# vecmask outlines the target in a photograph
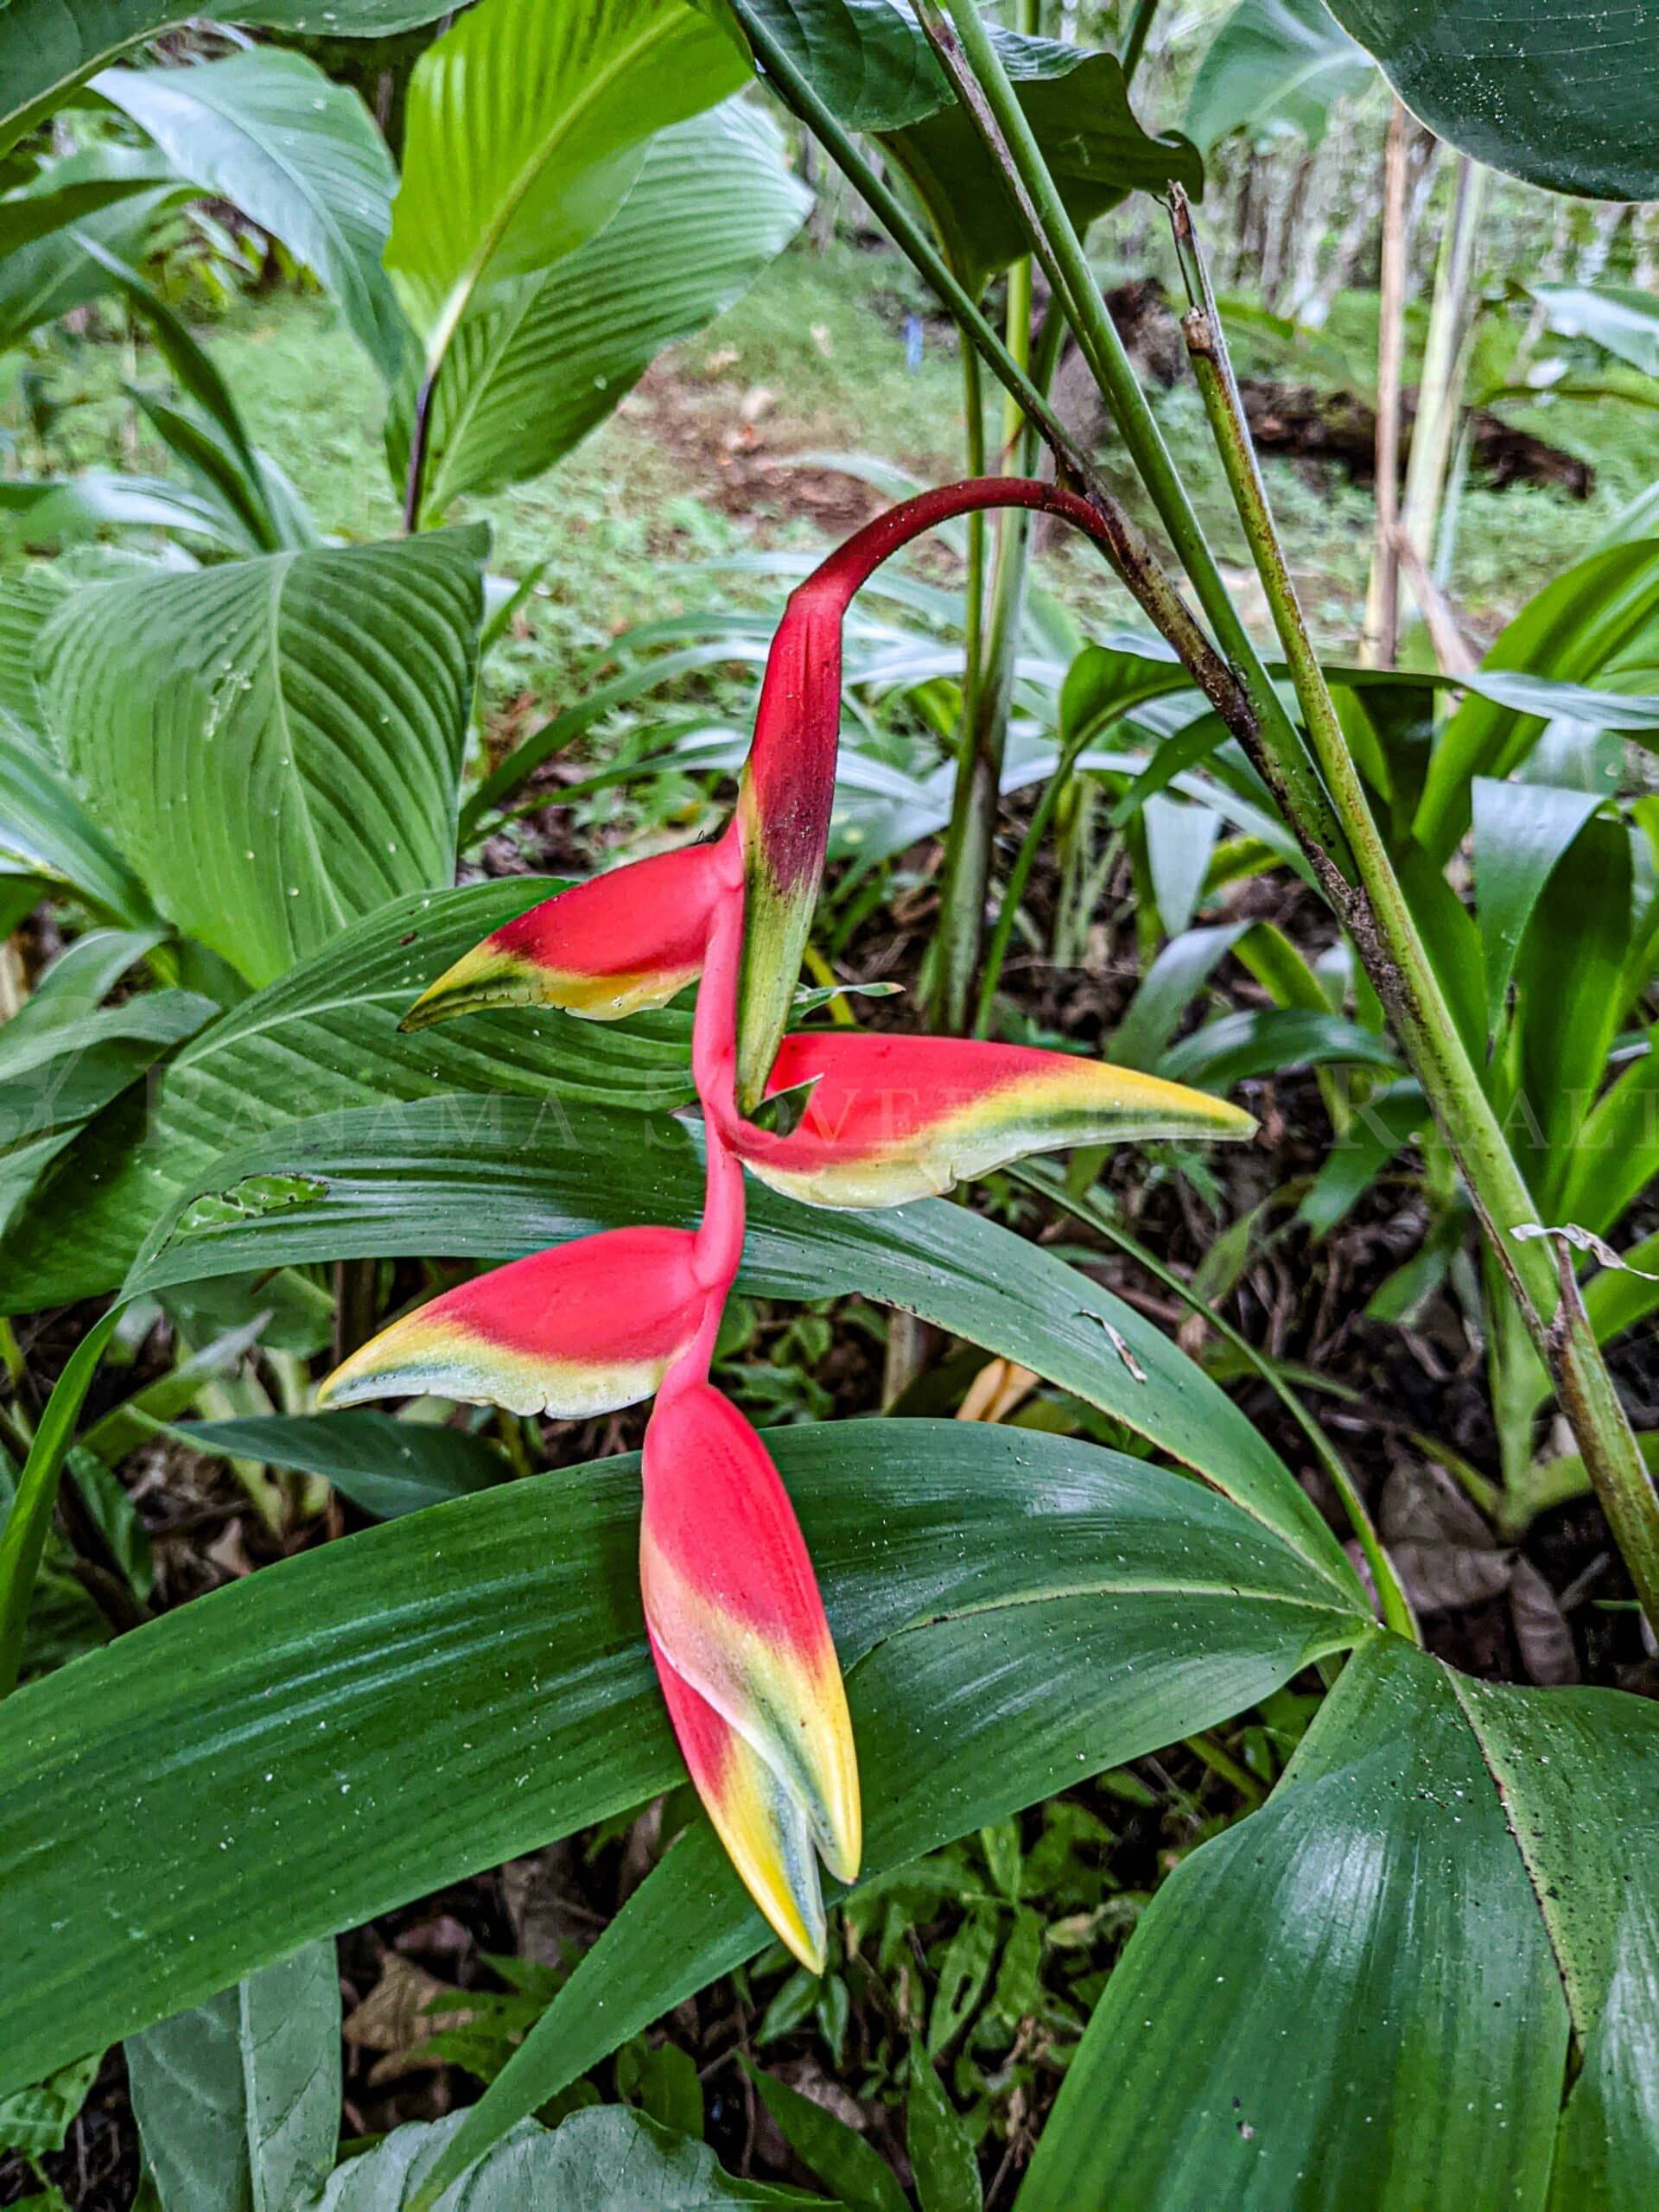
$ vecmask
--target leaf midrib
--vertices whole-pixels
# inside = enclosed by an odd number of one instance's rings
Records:
[[[519,207],[562,144],[601,92],[664,35],[681,27],[674,18],[663,12],[652,27],[635,38],[590,79],[582,93],[564,111],[528,156],[498,207],[496,216],[486,225],[478,251],[462,271],[444,305],[428,355],[428,376],[435,378],[473,296]]]

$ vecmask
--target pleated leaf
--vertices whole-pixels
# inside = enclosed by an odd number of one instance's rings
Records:
[[[398,372],[409,334],[380,259],[388,236],[396,173],[384,140],[355,91],[334,82],[302,54],[257,46],[210,63],[183,68],[102,71],[91,88],[121,109],[164,151],[178,175],[228,201],[276,237],[334,293],[352,330],[386,377]]]
[[[639,1470],[630,1459],[518,1481],[299,1555],[168,1614],[0,1706],[0,1869],[9,1941],[0,1950],[0,2090],[35,2081],[67,2057],[202,2001],[290,1949],[641,1802],[682,1772],[646,1650],[636,1572]],[[849,1674],[855,1726],[881,1822],[878,1866],[996,1817],[1080,1776],[1216,1721],[1365,1630],[1363,1614],[1268,1532],[1182,1477],[1074,1442],[955,1424],[841,1424],[778,1432],[775,1449],[817,1567],[832,1630]],[[915,1713],[927,1712],[938,1756],[915,1759]],[[880,1655],[866,1697],[857,1662]]]
[[[666,129],[647,143],[639,172],[620,207],[594,238],[543,272],[497,289],[462,319],[441,370],[431,404],[424,512],[442,513],[460,493],[495,491],[548,470],[615,408],[659,351],[696,331],[735,301],[796,232],[811,201],[783,164],[780,137],[767,116],[742,101],[728,101],[709,113]],[[406,381],[388,423],[388,451],[394,480],[402,484],[406,468],[414,388]]]
[[[396,200],[386,264],[423,344],[428,372],[438,368],[466,311],[490,286],[543,270],[593,238],[617,211],[639,173],[646,142],[655,131],[696,114],[739,88],[749,72],[737,42],[708,11],[678,0],[518,0],[468,11],[420,58],[409,89],[402,185]]]
[[[76,594],[41,636],[48,712],[71,772],[84,782],[93,816],[163,900],[170,919],[222,955],[253,984],[265,983],[326,944],[351,921],[410,890],[448,883],[452,874],[459,772],[475,668],[486,531],[474,527],[390,544],[277,554],[202,570],[92,586]]]

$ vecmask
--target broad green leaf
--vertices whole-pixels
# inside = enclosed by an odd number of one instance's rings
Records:
[[[852,2212],[910,2212],[905,2194],[887,2162],[849,2123],[791,2086],[752,2066],[747,2069],[758,2094],[791,2149],[820,2181],[835,2190],[837,2202]]]
[[[409,86],[402,184],[395,201],[386,264],[422,343],[428,374],[438,369],[467,308],[492,286],[543,270],[592,238],[617,211],[639,173],[646,142],[655,131],[699,112],[739,88],[749,73],[737,42],[713,15],[683,0],[486,0],[459,19],[419,60]]]
[[[499,2144],[458,2192],[441,2198],[442,2212],[722,2212],[722,2207],[823,2207],[823,2200],[728,2175],[706,2145],[662,2128],[640,2113],[610,2105],[569,2114],[551,2133],[528,2121]],[[399,2126],[377,2148],[341,2165],[329,2182],[315,2212],[405,2212],[465,2116],[458,2113],[442,2121]]]
[[[1361,95],[1375,80],[1375,64],[1335,21],[1321,0],[1240,0],[1206,47],[1192,86],[1185,118],[1186,132],[1205,154],[1236,130],[1248,133],[1253,145],[1266,148],[1283,136],[1299,136],[1311,149],[1322,143],[1332,108],[1340,99]]]
[[[1463,2212],[1479,2207],[1541,2207],[1567,2056],[1568,2010],[1529,1868],[1461,1698],[1476,1688],[1399,1641],[1381,1638],[1351,1660],[1268,1807],[1181,1861],[1141,1921],[1084,2037],[1018,2200],[1020,2212],[1179,2212],[1212,2204],[1251,2212]],[[1584,1791],[1573,1827],[1595,1819],[1596,1783],[1578,1763],[1562,1785]],[[1600,1868],[1580,1861],[1569,1895],[1587,1899]],[[1641,1859],[1626,1832],[1621,1857],[1627,1870]]]
[[[291,1948],[641,1802],[680,1774],[644,1638],[637,1584],[638,1462],[627,1459],[511,1483],[289,1559],[152,1622],[0,1706],[0,1868],[11,1940],[0,1951],[0,2089],[28,2082],[106,2034],[124,2034],[205,1999]],[[773,1452],[799,1511],[850,1686],[871,1810],[870,1872],[1237,1708],[1367,1630],[1361,1611],[1236,1508],[1179,1475],[1074,1442],[971,1424],[839,1423],[774,1432]],[[658,1979],[690,1953],[693,1922],[652,1961]],[[766,1940],[745,1901],[740,1957]],[[929,1713],[929,1758],[914,1757],[916,1712]]]
[[[1659,1034],[1649,1031],[1648,1048],[1611,1083],[1586,1116],[1560,1193],[1563,1216],[1599,1235],[1606,1236],[1659,1173]]]
[[[342,934],[318,955],[238,1006],[179,1052],[151,1082],[143,1113],[124,1101],[94,1122],[10,1231],[0,1300],[25,1313],[116,1287],[149,1227],[225,1151],[308,1112],[374,1107],[389,1141],[403,1103],[438,1094],[479,1093],[455,1105],[452,1135],[461,1141],[492,1111],[486,1095],[555,1093],[538,1108],[550,1141],[563,1129],[559,1097],[650,1108],[681,1104],[690,1096],[686,1019],[673,1011],[609,1026],[582,1022],[546,1008],[475,1016],[410,1037],[398,1033],[397,1020],[427,983],[479,939],[561,887],[556,880],[520,878],[402,898]],[[645,1140],[639,1127],[607,1120],[594,1126],[619,1160]]]
[[[1200,1084],[1210,1090],[1223,1090],[1248,1077],[1304,1065],[1357,1065],[1397,1068],[1395,1053],[1387,1039],[1340,1015],[1300,1008],[1273,1008],[1262,1012],[1237,1012],[1222,1016],[1167,1048],[1158,1063],[1158,1072],[1172,1080]]]
[[[921,2212],[981,2212],[983,2192],[971,2137],[921,2046],[912,2037],[907,2105],[907,2145]]]
[[[1532,296],[1545,310],[1551,329],[1565,338],[1584,337],[1648,376],[1659,378],[1659,303],[1649,292],[1625,286],[1547,283],[1527,287]]]
[[[0,485],[0,528],[12,542],[39,548],[94,536],[107,528],[168,529],[205,542],[218,550],[240,556],[264,550],[222,500],[199,489],[158,478],[95,470],[74,476],[13,480]]]
[[[173,1433],[192,1448],[324,1476],[346,1496],[377,1519],[388,1519],[509,1480],[513,1471],[504,1456],[481,1437],[446,1426],[399,1420],[372,1411],[349,1410],[313,1416],[264,1416],[196,1422],[176,1427]]]
[[[1488,0],[1334,0],[1333,14],[1377,59],[1402,99],[1437,136],[1486,164],[1552,190],[1598,200],[1648,200],[1659,192],[1659,60],[1648,0],[1616,0],[1591,14],[1573,0],[1529,0],[1524,13],[1508,18],[1495,15]]]
[[[386,377],[398,372],[407,340],[407,327],[379,259],[389,232],[396,173],[384,140],[355,91],[333,83],[305,56],[271,47],[254,47],[220,60],[184,68],[103,71],[90,87],[124,112],[163,149],[177,174],[232,204],[283,242],[336,296],[349,327]]]
[[[195,993],[174,988],[149,992],[20,1039],[0,1029],[0,1152],[70,1124],[83,1122],[119,1095],[169,1048],[198,1032],[220,1012],[213,1001]]]
[[[260,985],[326,944],[352,920],[405,892],[446,882],[452,874],[457,786],[474,672],[486,532],[478,526],[389,544],[273,555],[200,572],[87,586],[49,624],[41,640],[48,713],[71,770],[86,782],[93,811],[164,901],[170,918]]]
[[[1150,1560],[1132,1548],[1116,1564],[1133,1582],[1103,1616],[1096,1599],[1081,1593],[1035,1624],[1015,1611],[964,1609],[926,1632],[894,1637],[853,1669],[849,1685],[868,1815],[862,1882],[874,1882],[959,1835],[1203,1726],[1266,1695],[1302,1624],[1274,1608],[1256,1612],[1165,1592]],[[766,1947],[770,1934],[707,1825],[700,1820],[671,1849],[602,1934],[468,2120],[449,2171],[481,2152],[501,2131],[599,2063],[624,2040]],[[926,1757],[918,1757],[918,1713],[928,1713]],[[1344,1642],[1367,1632],[1355,1615]],[[1258,1558],[1256,1536],[1237,1561]],[[1029,1462],[1035,1470],[1053,1465],[1045,1453]]]
[[[1601,795],[1477,777],[1471,785],[1477,913],[1485,969],[1488,1027],[1495,1033],[1499,1026],[1522,937],[1549,875],[1603,801]]]
[[[784,167],[780,136],[767,117],[745,101],[736,100],[655,135],[622,204],[596,236],[543,272],[495,287],[460,322],[431,396],[423,512],[441,514],[461,493],[493,491],[547,470],[614,409],[660,350],[695,332],[738,298],[800,226],[811,199]],[[395,481],[404,481],[415,394],[412,377],[401,390],[388,424],[388,452]]]
[[[845,126],[876,136],[918,193],[959,275],[976,291],[1026,247],[1014,205],[932,53],[915,15],[901,0],[734,0],[739,22],[758,24],[779,44]],[[1074,219],[1084,225],[1133,189],[1161,190],[1173,179],[1201,193],[1204,172],[1196,149],[1179,134],[1148,135],[1135,120],[1117,56],[998,29],[992,31],[1024,111]]]
[[[0,12],[0,152],[37,126],[81,83],[129,48],[194,20],[192,9],[181,0],[11,0]],[[430,0],[333,0],[324,8],[311,0],[238,0],[229,19],[244,24],[339,37],[379,37],[429,22],[446,11]]]
[[[125,2048],[134,2112],[164,2212],[289,2212],[310,2202],[332,2170],[340,2128],[340,2066],[339,1971],[333,1942],[321,1940],[255,1973],[218,1996],[128,2038]]]
[[[156,1228],[127,1283],[130,1295],[213,1274],[323,1259],[430,1253],[506,1259],[608,1226],[647,1223],[692,1225],[702,1213],[703,1175],[690,1133],[670,1125],[633,1129],[632,1144],[619,1143],[616,1123],[573,1103],[433,1098],[394,1111],[341,1113],[297,1124],[219,1161],[199,1192]],[[1026,1242],[962,1207],[935,1200],[868,1214],[817,1211],[753,1186],[741,1287],[794,1300],[859,1294],[899,1306],[1029,1367],[1096,1405],[1204,1475],[1292,1544],[1347,1595],[1357,1587],[1341,1549],[1288,1470],[1222,1391],[1135,1309]]]

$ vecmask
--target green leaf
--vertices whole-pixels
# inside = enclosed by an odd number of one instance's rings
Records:
[[[511,1478],[512,1471],[504,1456],[481,1437],[448,1427],[398,1420],[377,1412],[352,1410],[314,1416],[265,1416],[197,1422],[176,1427],[173,1433],[192,1448],[325,1476],[340,1491],[376,1518],[387,1519],[493,1486]]]
[[[1381,1639],[1352,1660],[1267,1809],[1185,1859],[1144,1916],[1088,2030],[1019,2201],[1022,2212],[1079,2205],[1157,2212],[1210,2202],[1325,2212],[1452,2212],[1470,2205],[1524,2205],[1565,2212],[1648,2202],[1659,2186],[1659,2134],[1652,2110],[1653,1986],[1659,1962],[1659,1882],[1649,1856],[1630,1847],[1659,1792],[1659,1713],[1641,1700],[1610,1691],[1531,1691],[1470,1681],[1400,1643]],[[1570,2025],[1586,2058],[1557,2133]]]
[[[54,1387],[34,1438],[0,1535],[0,1699],[5,1699],[16,1681],[25,1628],[55,1503],[62,1466],[86,1393],[112,1331],[118,1309],[111,1309],[84,1335]],[[32,2068],[9,2080],[7,2086],[22,2086],[45,2068]],[[46,2064],[61,2065],[73,2054],[60,2050]],[[76,2049],[83,2050],[89,2037],[81,2037]]]
[[[1321,0],[1240,0],[1209,41],[1194,79],[1185,119],[1186,132],[1206,154],[1235,131],[1247,132],[1254,147],[1266,149],[1284,136],[1299,136],[1312,150],[1321,143],[1334,105],[1364,92],[1375,80],[1375,66],[1365,51],[1342,30]]]
[[[1026,239],[1014,205],[969,119],[962,110],[912,10],[897,0],[736,0],[737,19],[761,22],[847,128],[876,135],[920,196],[958,273],[975,292],[1025,249]],[[1151,137],[1134,117],[1121,64],[1116,55],[995,29],[993,36],[1070,213],[1084,226],[1132,189],[1160,190],[1179,180],[1196,196],[1203,190],[1203,169],[1196,149],[1177,133]]]
[[[1295,1215],[1314,1237],[1323,1237],[1336,1227],[1393,1158],[1429,1121],[1429,1109],[1421,1086],[1414,1078],[1381,1087],[1357,1108],[1348,1127],[1331,1147]]]
[[[1596,819],[1587,823],[1549,877],[1541,893],[1516,974],[1522,1105],[1510,1120],[1519,1157],[1548,1221],[1570,1165],[1572,1150],[1599,1084],[1623,1015],[1619,983],[1631,931],[1632,880],[1630,841],[1623,822]]]
[[[861,1883],[873,1884],[969,1830],[1217,1721],[1283,1682],[1317,1616],[1274,1599],[1288,1554],[1213,1498],[1194,1517],[1191,1496],[1160,1491],[1169,1517],[1163,1528],[1092,1491],[1102,1540],[1116,1527],[1128,1542],[1106,1546],[1069,1592],[1039,1604],[1007,1606],[941,1599],[938,1617],[884,1643],[848,1671],[868,1820]],[[447,2164],[450,2177],[512,2124],[598,2063],[622,2041],[766,1947],[770,1934],[705,1821],[697,1821],[607,1928],[472,2114]],[[1008,1432],[1009,1478],[1047,1511],[1068,1510],[1048,1439]],[[990,1452],[979,1441],[959,1448],[981,1564],[988,1565],[999,1536],[982,1514]],[[887,1452],[916,1448],[915,1423],[890,1424]],[[1368,1631],[1357,1611],[1336,1633],[1344,1643]],[[1211,1586],[1211,1572],[1231,1554],[1229,1587]],[[927,1714],[925,1757],[918,1754],[918,1713]],[[1300,1586],[1315,1599],[1321,1584],[1306,1578]],[[810,1432],[778,1432],[779,1443]],[[1070,1505],[1089,1511],[1080,1491]]]
[[[54,229],[16,249],[0,264],[0,349],[16,345],[32,330],[111,289],[109,272],[87,249],[89,240],[125,263],[143,258],[160,241],[160,219],[188,189],[176,181],[149,187],[83,213],[73,227]],[[0,68],[3,67],[6,44],[16,9],[0,10]]]
[[[126,198],[158,184],[179,185],[181,180],[156,149],[96,144],[41,162],[27,181],[0,201],[0,258],[7,257],[51,232],[66,230]]]
[[[1499,1026],[1522,939],[1548,877],[1602,802],[1602,795],[1476,777],[1471,786],[1477,913],[1485,969],[1488,1027],[1495,1033]]]
[[[259,985],[331,940],[348,922],[405,892],[447,882],[452,874],[458,778],[474,679],[486,532],[476,526],[389,544],[273,555],[205,570],[86,587],[48,625],[41,646],[49,715],[72,771],[86,781],[93,810],[162,899],[171,918]]]
[[[434,1098],[397,1111],[339,1114],[298,1124],[219,1163],[207,1196],[233,1189],[240,1178],[299,1175],[311,1186],[302,1202],[250,1217],[213,1205],[157,1228],[127,1282],[130,1294],[209,1275],[327,1258],[391,1256],[431,1251],[494,1259],[513,1256],[605,1227],[641,1223],[694,1224],[702,1205],[702,1166],[686,1131],[661,1127],[620,1143],[614,1122],[586,1110],[500,1097],[485,1103]],[[1134,1309],[1031,1244],[959,1206],[935,1200],[874,1213],[824,1212],[753,1187],[740,1287],[762,1294],[802,1300],[861,1294],[901,1307],[1033,1369],[1106,1411],[1208,1478],[1317,1565],[1346,1596],[1357,1587],[1344,1554],[1300,1484],[1219,1388]]]
[[[143,1114],[125,1100],[93,1122],[7,1234],[7,1264],[0,1291],[22,1313],[116,1287],[149,1227],[231,1147],[292,1121],[298,1105],[316,1112],[375,1106],[389,1138],[404,1102],[450,1093],[451,1137],[460,1144],[498,1110],[488,1094],[530,1093],[550,1143],[564,1129],[561,1096],[652,1108],[681,1103],[690,1095],[686,1019],[672,1012],[601,1026],[542,1008],[475,1016],[413,1036],[398,1033],[397,1020],[427,983],[478,940],[561,887],[556,880],[520,878],[404,897],[342,934],[311,959],[243,1002],[177,1053],[151,1082]],[[601,1118],[593,1131],[620,1159],[642,1140],[639,1127]]]
[[[926,2054],[930,2060],[944,2051],[978,2007],[996,1957],[1001,1913],[994,1907],[979,1906],[969,1911],[953,1936],[940,1966],[937,1987],[927,2025]]]
[[[735,92],[748,74],[736,41],[709,13],[678,0],[498,0],[466,14],[420,58],[409,87],[402,185],[395,202],[386,264],[423,347],[427,373],[437,370],[469,305],[503,281],[536,274],[591,239],[618,210],[639,174],[649,137]]]
[[[274,47],[255,47],[216,61],[182,68],[101,71],[90,88],[118,107],[163,149],[178,175],[226,200],[276,237],[336,295],[347,323],[385,377],[397,375],[407,345],[407,327],[379,259],[389,235],[396,173],[384,140],[355,92],[331,82],[309,59]]]
[[[0,2152],[16,2150],[31,2158],[62,2151],[70,2127],[81,2109],[102,2065],[101,2051],[56,2069],[45,2081],[0,2098]]]
[[[1615,285],[1585,286],[1555,283],[1528,286],[1530,295],[1544,308],[1551,330],[1566,338],[1585,337],[1649,377],[1659,378],[1659,303],[1646,291]]]
[[[138,1078],[168,1049],[200,1031],[220,1012],[213,1001],[189,990],[165,989],[147,993],[21,1039],[11,1037],[10,1024],[0,1034],[0,1151],[52,1131],[86,1122]]]
[[[512,1483],[294,1557],[161,1618],[0,1706],[0,1870],[12,1940],[0,1951],[0,2089],[28,2082],[87,2045],[198,2002],[301,1942],[362,1920],[644,1800],[680,1774],[643,1635],[637,1579],[638,1468],[632,1458]],[[774,1452],[800,1513],[849,1681],[871,1808],[870,1872],[1091,1771],[1220,1718],[1366,1630],[1361,1611],[1235,1507],[1177,1475],[1074,1442],[964,1424],[841,1423],[775,1432]],[[715,1880],[718,1911],[736,1916],[741,1958],[766,1941],[753,1909]],[[707,1902],[652,1963],[658,1980],[684,1966]],[[915,1712],[930,1713],[929,1758],[914,1758]],[[119,1901],[111,1913],[86,1911],[88,1897]]]
[[[1513,671],[1582,686],[1596,678],[1617,687],[1622,669],[1630,666],[1637,689],[1649,690],[1659,615],[1659,540],[1643,539],[1591,556],[1557,577],[1510,623],[1485,657],[1483,677]],[[1470,823],[1473,777],[1507,778],[1536,746],[1549,715],[1565,713],[1594,723],[1598,713],[1596,701],[1503,703],[1501,696],[1475,694],[1465,700],[1444,728],[1434,750],[1415,824],[1417,840],[1442,865]],[[1625,703],[1615,697],[1605,703],[1614,708]]]
[[[1109,1040],[1109,1057],[1120,1065],[1151,1072],[1158,1067],[1175,1031],[1218,964],[1249,926],[1247,923],[1187,931],[1164,945],[1141,980],[1123,1018]]]
[[[461,319],[431,394],[423,512],[442,513],[461,493],[494,491],[549,469],[612,411],[663,347],[690,335],[737,299],[800,226],[811,200],[783,165],[780,137],[768,118],[746,101],[735,100],[654,136],[626,199],[596,236],[543,272],[495,287]],[[412,377],[402,386],[388,424],[388,453],[395,481],[401,485],[406,472],[416,389]]]
[[[887,2162],[845,2120],[793,2088],[751,2066],[747,2069],[758,2094],[791,2149],[850,2212],[910,2212],[905,2194]]]
[[[10,0],[0,14],[0,152],[36,127],[83,81],[128,48],[194,20],[186,0]],[[296,31],[310,29],[333,37],[379,37],[431,21],[446,10],[428,0],[335,0],[324,10],[309,0],[238,0],[232,16],[238,23]]]
[[[1529,0],[1524,12],[1506,21],[1496,16],[1490,0],[1332,0],[1335,16],[1379,61],[1403,101],[1437,136],[1486,164],[1552,190],[1600,200],[1646,200],[1659,195],[1659,53],[1648,0],[1615,0],[1591,13],[1576,0]]]
[[[334,1943],[319,1941],[261,1970],[209,2001],[127,2038],[126,2053],[134,2111],[164,2212],[287,2212],[310,2201],[331,2172],[340,2125],[340,1993]]]
[[[1399,1065],[1388,1040],[1344,1017],[1298,1007],[1275,1007],[1262,1012],[1237,1012],[1219,1017],[1166,1049],[1158,1065],[1158,1072],[1171,1080],[1196,1084],[1222,1092],[1245,1078],[1303,1065],[1366,1065],[1394,1069]]]
[[[1454,2207],[1539,2204],[1567,2054],[1567,2012],[1526,1868],[1447,1669],[1398,1642],[1381,1639],[1351,1660],[1268,1808],[1183,1859],[1144,1914],[1090,2024],[1019,2197],[1020,2212],[1186,2212],[1199,2203],[1306,2212],[1454,2212]]]
[[[982,2212],[982,2189],[972,2142],[963,2120],[950,2102],[927,2056],[912,2038],[907,2106],[907,2145],[921,2212]]]
[[[442,2199],[442,2212],[713,2212],[735,2206],[812,2207],[823,2201],[727,2175],[707,2146],[663,2129],[643,2114],[611,2105],[571,2113],[550,2133],[528,2121],[502,2142],[467,2180],[464,2191]],[[378,2148],[340,2166],[329,2182],[315,2212],[404,2212],[466,2115],[458,2113],[439,2122],[398,2126]]]
[[[9,1079],[25,1058],[36,1053],[48,1033],[60,1037],[64,1030],[95,1012],[110,990],[130,968],[159,944],[162,932],[153,929],[142,931],[92,930],[79,937],[54,960],[36,981],[28,1000],[0,1026],[0,1080]]]
[[[1209,866],[1221,826],[1220,817],[1211,809],[1156,795],[1147,799],[1141,810],[1148,866],[1158,917],[1166,936],[1175,937],[1187,931],[1202,895]]]

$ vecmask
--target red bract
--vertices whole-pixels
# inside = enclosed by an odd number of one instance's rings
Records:
[[[505,1005],[546,1004],[593,1020],[608,1020],[665,1004],[698,976],[714,906],[721,894],[721,870],[713,847],[695,847],[631,863],[543,901],[483,940],[431,984],[404,1017],[400,1027],[415,1030],[463,1013]]]
[[[700,976],[692,1039],[692,1078],[704,1116],[707,1161],[704,1216],[696,1232],[632,1229],[595,1236],[493,1271],[391,1325],[324,1384],[329,1402],[426,1390],[532,1411],[591,1413],[658,1391],[645,1442],[640,1561],[647,1630],[665,1702],[691,1777],[737,1870],[776,1932],[813,1972],[824,1966],[825,1925],[816,1857],[850,1883],[861,1851],[858,1773],[841,1672],[811,1566],[787,1495],[759,1435],[708,1380],[721,1313],[741,1257],[745,1214],[743,1168],[815,1205],[896,1205],[1037,1149],[1141,1136],[1246,1136],[1251,1117],[1207,1095],[1080,1058],[1002,1045],[840,1033],[783,1037],[825,857],[839,731],[842,620],[854,591],[887,554],[942,518],[995,505],[1046,508],[1093,528],[1093,511],[1071,494],[1027,480],[986,480],[919,495],[861,530],[794,593],[773,643],[734,825],[717,842],[628,866],[544,901],[457,962],[410,1010],[408,1027],[492,1004],[539,1001],[602,1020],[662,1003]],[[798,1090],[804,1103],[792,1128],[757,1127],[742,1106]]]

